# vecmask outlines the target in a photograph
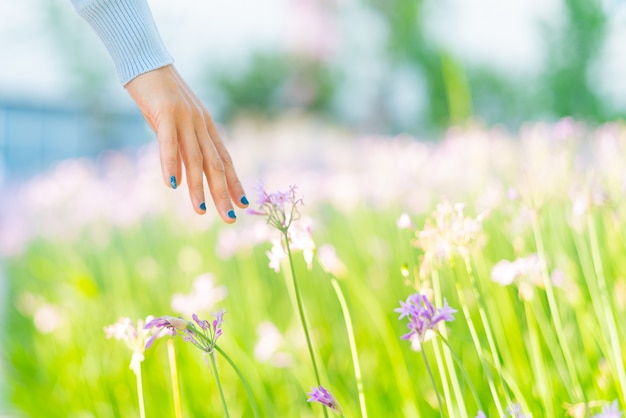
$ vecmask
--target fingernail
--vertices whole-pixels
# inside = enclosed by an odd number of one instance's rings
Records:
[[[236,219],[236,215],[234,211],[235,210],[229,210],[227,214],[229,218],[234,219]]]
[[[177,187],[176,178],[175,176],[171,176],[170,179],[170,184],[172,188],[172,189],[176,189]]]
[[[249,202],[246,196],[245,195],[241,197],[240,202],[245,205],[248,205],[249,203]]]
[[[202,202],[199,206],[202,211],[206,211],[206,206],[205,202]]]

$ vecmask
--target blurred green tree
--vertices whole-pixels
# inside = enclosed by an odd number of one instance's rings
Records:
[[[423,20],[425,17],[423,0],[367,0],[371,7],[379,13],[386,23],[389,35],[387,44],[388,58],[392,66],[407,65],[411,66],[425,78],[427,105],[425,118],[429,125],[436,127],[442,127],[454,123],[458,123],[472,116],[471,93],[466,79],[465,70],[453,56],[435,45],[427,39]]]
[[[593,87],[590,77],[591,69],[605,41],[608,19],[600,0],[564,0],[564,21],[561,28],[547,28],[548,51],[544,74],[541,81],[542,85],[542,93],[539,98],[538,103],[545,113],[557,117],[570,116],[599,122],[606,120],[611,116]]]
[[[319,62],[303,57],[275,52],[266,52],[253,54],[248,66],[242,72],[224,71],[215,77],[210,83],[215,83],[226,99],[222,109],[222,116],[227,119],[231,119],[241,112],[264,116],[274,117],[288,109],[299,109],[320,114],[329,114],[331,107],[331,102],[335,87],[330,70]]]

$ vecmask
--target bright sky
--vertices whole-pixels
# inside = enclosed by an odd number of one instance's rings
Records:
[[[284,45],[286,38],[293,37],[299,23],[293,13],[295,0],[149,0],[154,15],[168,49],[175,56],[179,70],[193,83],[202,76],[199,72],[208,61],[236,66],[253,50]],[[522,76],[532,74],[541,66],[544,52],[542,40],[537,29],[537,19],[558,23],[561,0],[439,0],[427,3],[429,30],[435,40],[445,45],[459,57],[468,63],[490,65],[510,74]],[[113,68],[97,38],[75,13],[70,0],[22,0],[0,2],[0,96],[61,97],[67,82],[63,57],[58,54],[58,48],[46,25],[45,4],[55,4],[74,24],[86,41],[92,40],[94,56],[109,68],[114,83]],[[626,7],[615,6],[620,2],[604,0],[610,10],[613,29],[600,63],[594,74],[598,80],[597,88],[615,105],[626,106]],[[347,25],[353,36],[367,37],[372,28],[358,13],[347,13],[342,25]],[[356,0],[336,0],[343,10],[355,9]]]

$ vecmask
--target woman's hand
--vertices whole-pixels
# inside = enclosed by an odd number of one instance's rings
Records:
[[[236,173],[231,158],[220,137],[209,113],[171,64],[164,67],[139,75],[124,86],[156,134],[159,143],[161,166],[164,181],[168,187],[176,188],[180,183],[182,170],[181,159],[185,168],[187,183],[193,207],[198,214],[205,214],[206,208],[203,182],[205,177],[217,212],[226,223],[235,223],[236,217],[232,203],[243,209],[249,204]]]

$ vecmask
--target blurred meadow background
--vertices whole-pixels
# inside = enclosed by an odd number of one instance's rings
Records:
[[[626,408],[626,258],[626,77],[626,6],[617,0],[277,0],[255,1],[149,0],[152,12],[178,68],[218,122],[253,207],[261,180],[269,192],[296,185],[304,201],[298,226],[311,234],[306,248],[320,260],[310,266],[298,251],[293,259],[322,379],[341,405],[345,417],[476,417],[481,409],[486,416],[619,417]],[[0,417],[140,417],[135,376],[129,366],[132,353],[122,342],[106,338],[104,328],[125,316],[133,321],[164,315],[207,318],[222,307],[226,312],[220,344],[245,374],[263,417],[322,417],[322,406],[308,402],[306,392],[316,385],[293,295],[289,264],[275,261],[275,236],[265,220],[239,211],[236,225],[223,225],[210,208],[203,217],[193,213],[185,187],[173,191],[163,187],[155,138],[115,77],[113,66],[103,46],[66,0],[25,0],[0,3],[0,315]],[[141,362],[146,417],[178,417],[172,388],[179,384],[183,417],[224,417],[214,378],[198,350],[179,339],[174,340],[178,377],[170,377],[170,343],[160,337]],[[394,309],[416,291],[428,296],[437,308],[445,301],[458,312],[418,351],[415,342],[400,339],[408,330]],[[218,356],[220,376],[232,417],[253,417],[245,390],[228,363]],[[345,307],[351,318],[354,341],[346,330]],[[429,360],[435,383],[430,380],[424,359]],[[341,288],[345,304],[335,294]]]

